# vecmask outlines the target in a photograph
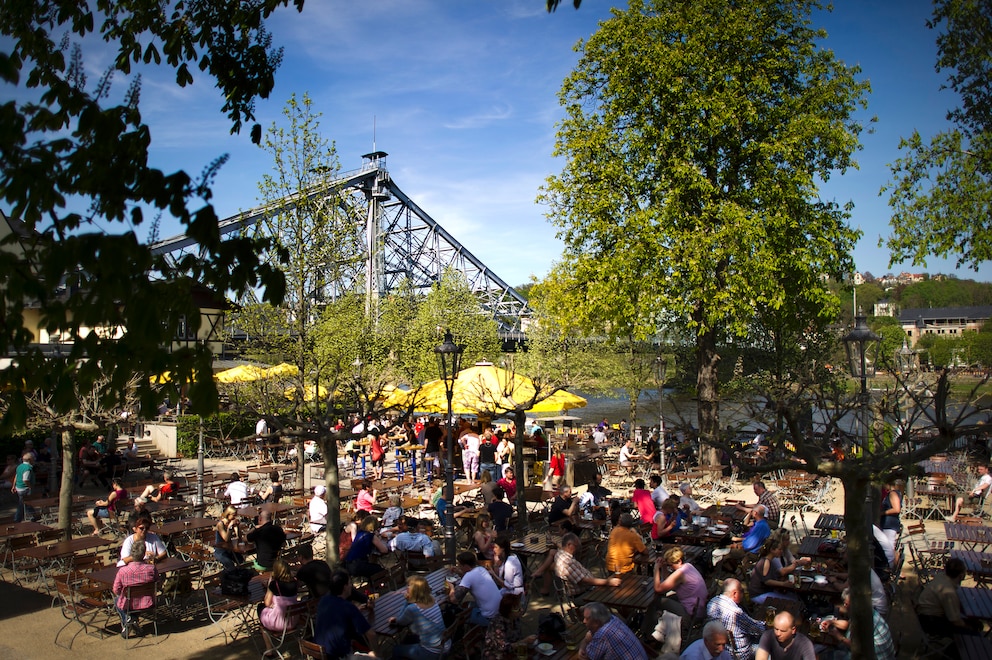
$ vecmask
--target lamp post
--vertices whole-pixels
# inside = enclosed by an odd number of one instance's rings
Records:
[[[444,382],[447,405],[446,477],[445,498],[447,505],[445,511],[444,529],[445,545],[445,553],[449,562],[453,563],[455,559],[456,545],[453,506],[454,492],[454,434],[452,414],[452,406],[454,383],[460,368],[460,361],[464,346],[455,344],[450,330],[446,330],[443,343],[435,348],[441,380]]]
[[[860,393],[859,400],[862,416],[863,437],[862,452],[868,451],[868,433],[867,414],[868,404],[867,381],[870,370],[872,377],[874,373],[874,365],[867,360],[866,351],[868,343],[877,341],[881,338],[869,329],[863,311],[859,308],[858,313],[855,318],[855,327],[842,339],[844,343],[852,376],[860,379]]]
[[[664,355],[656,357],[655,364],[656,376],[658,383],[659,407],[659,428],[658,437],[660,462],[659,467],[660,474],[664,475],[666,468],[666,450],[665,427],[663,409],[663,392],[664,384],[667,374],[668,361]]]

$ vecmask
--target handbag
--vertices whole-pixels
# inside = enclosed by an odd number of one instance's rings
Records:
[[[225,569],[221,574],[220,583],[222,595],[245,597],[250,597],[249,585],[255,574],[253,570],[243,567],[236,567],[229,569]]]

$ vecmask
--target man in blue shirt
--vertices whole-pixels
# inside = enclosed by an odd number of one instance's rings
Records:
[[[752,511],[752,515],[754,522],[750,530],[740,539],[734,539],[741,541],[741,548],[745,551],[751,553],[757,553],[766,539],[770,536],[771,530],[769,525],[765,519],[766,510],[764,505],[756,505]]]
[[[425,534],[418,530],[419,521],[408,516],[404,516],[399,519],[397,526],[399,531],[390,543],[390,549],[397,551],[409,551],[422,552],[425,557],[434,557],[434,549],[432,540]],[[410,529],[411,525],[413,528],[412,532]]]
[[[349,572],[339,568],[331,575],[329,592],[321,598],[318,605],[314,641],[320,645],[329,658],[343,658],[353,653],[352,643],[357,642],[359,646],[374,651],[376,647],[375,642],[375,634],[370,625],[358,609],[349,599],[352,588]]]

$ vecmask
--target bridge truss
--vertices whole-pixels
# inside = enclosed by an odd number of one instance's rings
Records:
[[[360,229],[363,257],[348,268],[336,263],[332,276],[322,279],[323,296],[332,299],[364,285],[367,309],[375,309],[377,300],[409,282],[414,290],[425,294],[449,268],[463,275],[482,306],[497,322],[503,339],[521,339],[532,312],[523,296],[499,277],[405,194],[392,179],[386,167],[386,153],[378,151],[363,156],[364,162],[361,169],[340,174],[336,179],[306,191],[305,196],[311,200],[325,199],[350,218]],[[296,195],[274,203],[257,207],[222,220],[219,225],[221,235],[248,232],[257,224],[274,214],[292,207]],[[184,234],[153,243],[152,251],[178,258],[187,251],[197,249],[196,243]]]

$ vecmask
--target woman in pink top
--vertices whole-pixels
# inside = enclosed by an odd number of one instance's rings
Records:
[[[375,504],[377,493],[371,486],[368,480],[360,482],[359,491],[356,496],[355,503],[355,511],[364,511],[368,513],[372,513]]]
[[[654,571],[654,589],[656,594],[664,594],[674,589],[677,598],[663,598],[659,603],[660,609],[671,611],[677,615],[692,618],[702,617],[705,613],[708,593],[704,579],[693,565],[685,562],[683,551],[679,548],[671,548],[656,560]],[[668,574],[663,579],[663,570]]]
[[[642,522],[650,524],[655,520],[656,509],[651,496],[651,492],[645,489],[645,483],[643,479],[637,479],[634,483],[634,490],[631,499],[639,510]]]

